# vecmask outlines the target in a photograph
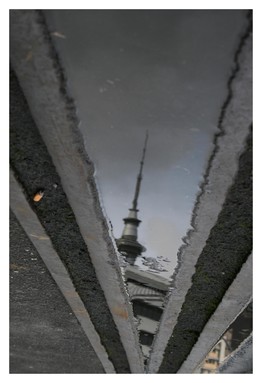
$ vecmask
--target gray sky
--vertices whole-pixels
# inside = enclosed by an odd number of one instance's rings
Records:
[[[143,11],[89,11],[47,11],[52,31],[66,36],[54,38],[69,78],[68,87],[75,99],[87,150],[96,167],[96,176],[106,214],[112,223],[115,237],[121,236],[123,225],[122,218],[126,217],[133,198],[137,174],[146,130],[150,131],[140,197],[138,202],[139,216],[142,222],[139,228],[139,241],[147,247],[145,255],[155,257],[161,255],[170,259],[169,272],[163,275],[170,276],[176,264],[177,252],[182,243],[181,239],[189,228],[192,209],[206,163],[212,148],[212,140],[217,128],[217,123],[221,107],[227,95],[226,85],[233,65],[233,56],[245,27],[245,11],[216,10],[156,11],[149,10]]]

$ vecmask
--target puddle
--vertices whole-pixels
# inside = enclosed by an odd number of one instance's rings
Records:
[[[114,238],[121,254],[120,258],[137,322],[142,349],[146,360],[162,313],[166,294],[169,290],[171,277],[177,264],[177,253],[190,226],[192,210],[206,164],[213,147],[213,140],[222,106],[227,94],[227,82],[232,69],[233,57],[245,22],[246,12],[241,10],[227,11],[175,11],[132,11],[53,10],[45,12],[50,30],[68,77],[68,87],[75,100],[87,151],[95,165],[97,182],[103,207],[112,228]]]

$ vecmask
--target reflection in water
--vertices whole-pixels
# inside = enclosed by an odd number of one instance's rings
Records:
[[[218,342],[211,351],[207,355],[204,362],[196,372],[201,373],[214,373],[220,364],[228,356],[237,349],[240,344],[249,336],[252,331],[252,302],[246,308],[236,319],[225,332],[222,336]]]
[[[212,140],[216,131],[221,107],[227,94],[226,86],[231,69],[233,57],[246,17],[246,10],[52,10],[44,12],[55,44],[68,77],[68,88],[76,101],[81,128],[87,151],[95,165],[97,183],[105,212],[112,225],[118,248],[127,262],[125,275],[135,313],[139,321],[140,337],[144,354],[147,355],[163,308],[164,297],[169,288],[169,281],[177,264],[177,252],[183,243],[182,239],[190,227],[190,220],[203,170],[213,148]],[[133,188],[136,175],[134,164],[141,141],[141,132],[147,129],[151,132],[146,153],[147,137],[145,141],[133,202],[126,218],[129,200],[127,196]],[[143,185],[145,193],[141,193],[140,203],[143,208],[143,225],[139,219],[137,206],[146,154],[146,175]],[[124,231],[120,222],[124,216]],[[137,233],[139,226],[139,242]]]
[[[169,283],[167,279],[160,276],[152,274],[152,272],[161,272],[161,264],[156,259],[143,257],[143,261],[144,265],[149,267],[148,271],[142,270],[134,264],[137,258],[147,249],[138,242],[138,227],[141,221],[137,216],[138,211],[137,207],[142,179],[142,175],[148,138],[148,132],[147,132],[143,149],[139,172],[137,178],[134,197],[129,213],[128,217],[124,219],[124,229],[121,238],[116,240],[118,249],[126,261],[125,273],[125,277],[129,292],[130,299],[133,305],[133,310],[138,322],[137,328],[139,332],[139,337],[142,350],[146,362],[149,356],[151,347],[162,313],[165,295],[169,288]]]
[[[138,321],[137,327],[142,351],[145,359],[145,365],[149,357],[151,348],[164,307],[165,297],[170,288],[170,283],[167,278],[154,274],[162,272],[162,265],[157,259],[143,256],[143,264],[148,267],[148,270],[143,270],[135,264],[138,257],[141,257],[142,252],[146,252],[146,248],[138,242],[138,227],[141,221],[138,217],[138,201],[141,185],[148,138],[148,133],[147,131],[141,159],[139,172],[137,178],[132,206],[129,210],[128,217],[124,218],[124,228],[121,237],[116,242],[118,249],[125,262],[121,262],[124,267],[124,274],[129,293],[130,299],[133,305],[134,314]],[[241,343],[252,331],[252,303],[248,306],[231,325],[223,335],[219,341],[207,356],[204,362],[197,372],[202,373],[214,373],[217,368],[224,359],[238,347]],[[160,261],[169,261],[160,256],[158,256]]]
[[[132,302],[134,314],[138,320],[138,324],[137,328],[139,332],[139,337],[142,350],[146,360],[149,356],[150,351],[154,336],[156,333],[159,322],[162,314],[165,296],[169,289],[169,283],[167,279],[157,275],[155,275],[148,271],[141,270],[136,266],[128,265],[125,271],[125,274],[131,302]]]
[[[132,204],[132,208],[129,209],[129,214],[127,218],[124,219],[125,226],[121,238],[116,241],[117,245],[119,251],[123,254],[130,265],[134,265],[136,258],[143,252],[147,249],[141,245],[137,240],[137,229],[141,221],[137,217],[138,208],[137,210],[138,200],[142,178],[142,174],[145,156],[148,137],[148,132],[147,132],[141,161],[139,173],[137,179],[134,198]]]
[[[140,154],[144,131],[148,129],[149,137],[145,166],[146,175],[142,186],[144,191],[140,197],[140,204],[143,208],[143,223],[139,227],[139,243],[147,248],[146,257],[138,256],[135,264],[141,268],[161,271],[161,275],[170,278],[177,264],[177,253],[190,226],[191,215],[204,167],[213,148],[212,139],[217,130],[219,114],[227,93],[226,85],[231,69],[233,57],[246,15],[244,10],[57,10],[45,11],[52,36],[67,74],[69,91],[75,99],[87,152],[95,165],[97,182],[100,192],[102,204],[108,218],[112,222],[114,238],[120,238],[123,228],[121,220],[128,210],[131,197],[127,197],[133,189],[136,172],[135,162]]]

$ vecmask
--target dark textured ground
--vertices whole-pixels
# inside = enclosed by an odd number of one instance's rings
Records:
[[[103,368],[81,327],[39,255],[11,211],[10,216],[10,264],[11,268],[10,275],[10,373],[104,373]]]
[[[98,281],[85,243],[81,235],[73,213],[63,190],[54,166],[41,137],[36,127],[21,89],[13,71],[11,70],[10,88],[11,92],[10,105],[10,163],[18,180],[24,189],[25,194],[30,204],[50,238],[56,251],[65,265],[69,273],[77,291],[86,307],[104,346],[118,373],[126,373],[130,371],[125,351],[120,340],[119,334],[107,305],[104,294]],[[38,190],[44,190],[44,196],[40,202],[33,202],[32,198]]]

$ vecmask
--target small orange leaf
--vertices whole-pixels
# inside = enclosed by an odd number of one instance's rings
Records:
[[[35,202],[39,202],[42,198],[44,194],[44,191],[41,190],[39,191],[34,195],[33,199]]]

